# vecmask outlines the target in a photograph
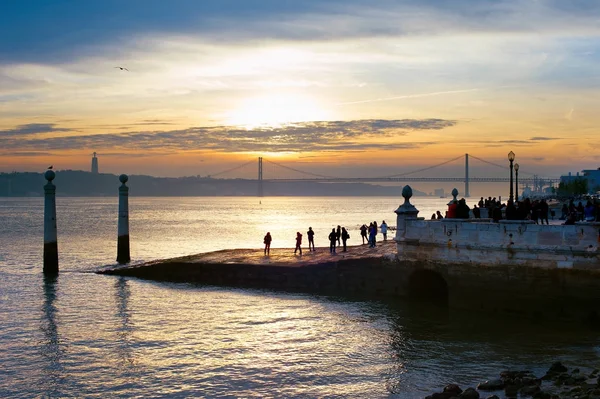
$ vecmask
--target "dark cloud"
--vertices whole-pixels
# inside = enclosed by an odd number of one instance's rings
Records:
[[[82,150],[93,149],[98,150],[117,149],[121,152],[147,150],[159,150],[169,152],[176,152],[184,150],[210,150],[220,152],[290,152],[313,151],[364,151],[376,149],[392,149],[415,148],[433,144],[435,142],[399,142],[393,140],[419,130],[438,130],[456,125],[457,121],[438,119],[405,119],[401,120],[368,120],[307,122],[290,124],[282,127],[249,129],[225,126],[209,127],[194,127],[180,130],[144,132],[133,132],[41,138],[37,137],[22,137],[15,129],[0,137],[0,148],[8,150],[62,150],[67,149]]]
[[[558,140],[558,138],[548,137],[542,137],[536,136],[538,137],[532,137],[528,140],[535,141],[543,141]]]
[[[35,0],[4,1],[0,14],[0,59],[10,62],[43,60],[50,63],[60,63],[69,58],[75,58],[83,52],[94,53],[99,46],[113,45],[116,49],[123,48],[123,56],[129,54],[123,45],[129,38],[149,35],[164,36],[169,35],[199,37],[212,42],[236,42],[271,39],[294,40],[327,40],[340,38],[432,34],[440,34],[454,32],[503,31],[507,32],[522,31],[536,32],[551,28],[561,21],[563,30],[585,26],[595,27],[597,23],[595,16],[600,14],[600,2],[588,0],[575,0],[571,1],[549,0],[532,1],[526,0],[374,0],[368,3],[363,0],[312,0],[292,1],[270,0],[231,0],[209,1],[185,0],[105,0],[101,1]]]
[[[72,129],[55,127],[57,124],[49,123],[32,123],[18,126],[13,129],[7,130],[0,130],[0,137],[4,136],[11,137],[36,134],[42,133],[61,132],[67,132],[72,131]]]
[[[534,157],[530,159],[534,160],[532,161],[541,162],[543,161],[547,158],[541,157]]]
[[[45,156],[43,157],[50,156],[54,155],[56,154],[50,152],[30,151],[17,151],[19,152],[14,152],[10,154],[13,156],[20,157],[28,157]]]

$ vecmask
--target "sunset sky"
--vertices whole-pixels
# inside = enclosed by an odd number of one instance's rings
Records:
[[[552,176],[600,167],[600,2],[589,0],[408,0],[404,1],[310,0],[160,0],[14,0],[0,3],[0,171],[41,171],[51,163],[58,169],[89,169],[92,151],[99,154],[101,172],[175,176],[212,174],[262,156],[303,170],[337,176],[383,176],[429,166],[469,153],[494,163],[507,164],[506,153],[514,150],[523,172]],[[504,174],[501,169],[472,160],[472,176]],[[459,174],[464,167],[459,161],[433,173]],[[240,177],[256,177],[256,167],[240,173]]]

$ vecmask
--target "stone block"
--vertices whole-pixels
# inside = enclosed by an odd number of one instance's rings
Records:
[[[561,245],[563,241],[561,232],[544,231],[540,231],[538,234],[538,241],[539,245],[544,245],[557,246]]]
[[[568,261],[564,260],[566,261],[557,261],[557,267],[560,268],[573,268],[573,261]]]

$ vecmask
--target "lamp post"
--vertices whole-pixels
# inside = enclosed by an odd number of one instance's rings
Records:
[[[510,184],[509,201],[513,201],[514,197],[513,196],[513,162],[515,158],[515,154],[511,151],[508,154],[508,159],[510,163]]]
[[[518,196],[519,198],[518,191],[518,176],[519,164],[517,163],[514,164],[515,176],[515,200],[518,201]]]

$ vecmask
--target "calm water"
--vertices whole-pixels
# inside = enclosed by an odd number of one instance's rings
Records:
[[[0,397],[373,397],[421,398],[450,382],[472,384],[497,375],[504,368],[526,367],[541,373],[555,358],[580,367],[600,364],[600,340],[596,334],[568,326],[532,324],[515,319],[501,319],[401,302],[362,301],[344,298],[151,282],[92,274],[94,270],[113,263],[116,256],[117,198],[57,198],[61,275],[55,280],[45,280],[41,274],[43,230],[43,199],[0,199]],[[295,232],[314,227],[317,245],[325,246],[327,233],[339,223],[350,229],[352,245],[359,243],[358,225],[374,220],[396,224],[394,211],[402,200],[394,198],[263,198],[260,205],[257,198],[134,198],[130,198],[132,258],[137,262],[227,248],[260,247],[266,230],[274,235],[273,248],[293,247]],[[413,202],[427,218],[448,200],[413,198]]]

